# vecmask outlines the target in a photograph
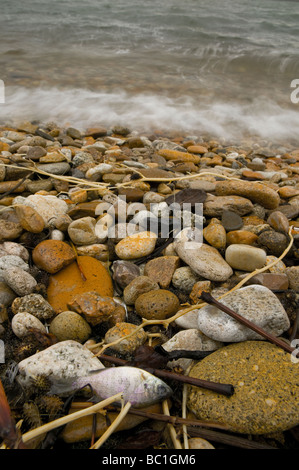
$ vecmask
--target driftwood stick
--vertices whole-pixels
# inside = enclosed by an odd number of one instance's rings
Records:
[[[179,417],[180,416],[169,415],[148,411],[144,409],[137,408],[131,407],[128,413],[143,417],[148,419],[161,421],[166,423],[170,423],[174,425],[184,425],[193,427],[210,428],[218,429],[224,431],[232,431],[227,425],[220,423]],[[80,410],[88,408],[92,406],[92,402],[84,402],[78,401],[72,403],[71,410]],[[121,405],[116,402],[106,408],[108,412],[119,408]]]
[[[234,389],[233,385],[229,384],[224,384],[208,381],[174,373],[172,372],[160,369],[148,368],[151,373],[161,378],[175,380],[195,386],[201,387],[215,392],[221,394],[228,396],[232,396]],[[108,362],[113,363],[119,365],[124,365],[128,364],[128,361],[103,354],[99,358]]]
[[[282,348],[287,352],[291,353],[296,349],[292,347],[281,339],[276,337],[269,333],[260,327],[256,325],[249,320],[240,315],[221,303],[214,298],[210,294],[206,292],[202,292],[202,293],[200,298],[205,302],[216,307],[229,315],[244,325],[248,327],[268,340],[272,343]]]
[[[257,442],[241,437],[234,435],[229,434],[225,432],[221,432],[210,429],[206,429],[198,427],[197,428],[188,426],[188,433],[190,437],[200,437],[216,443],[243,449],[278,450],[270,445]]]

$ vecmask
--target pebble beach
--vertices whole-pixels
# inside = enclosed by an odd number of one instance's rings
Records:
[[[165,402],[171,415],[207,424],[185,427],[185,438],[181,426],[176,427],[175,438],[165,422],[128,413],[110,437],[102,444],[104,449],[143,448],[157,449],[249,448],[296,448],[298,419],[298,362],[296,358],[299,279],[299,147],[276,146],[264,141],[228,142],[175,132],[168,135],[158,131],[146,134],[116,124],[113,128],[89,128],[83,132],[75,128],[24,122],[14,128],[2,126],[0,130],[1,160],[0,204],[1,244],[0,261],[1,343],[4,347],[5,361],[0,367],[1,379],[15,422],[22,421],[21,434],[26,437],[32,431],[65,415],[66,396],[51,392],[53,385],[67,377],[85,377],[90,370],[120,366],[112,360],[153,368],[151,354],[182,352],[176,359],[168,358],[159,369],[204,380],[233,385],[234,392],[230,397],[204,388],[164,379],[172,390],[172,396],[142,409],[166,416]],[[95,429],[90,415],[66,424],[55,440],[53,448],[89,448],[92,439],[101,439],[109,426],[101,413]],[[195,201],[201,206],[201,242],[173,236],[173,231],[161,237],[161,223],[166,221],[172,200],[180,204],[189,202],[191,222],[185,230],[192,232]],[[287,345],[294,346],[291,354],[217,308],[202,301],[204,291]],[[89,400],[78,392],[68,413],[87,409]],[[29,448],[41,448],[47,440],[43,434],[28,441]],[[110,421],[116,419],[118,411],[107,408]],[[155,232],[148,223],[152,217],[157,223]],[[192,351],[203,355],[201,359],[192,358]],[[175,217],[186,216],[185,210]],[[144,436],[143,446],[139,436]]]
[[[254,0],[247,6],[243,0],[216,0],[157,1],[132,0],[38,1],[3,0],[0,9],[0,350],[0,448],[64,451],[97,449],[102,452],[102,464],[124,464],[133,467],[137,461],[161,463],[192,465],[203,460],[197,450],[298,450],[299,444],[299,97],[298,14],[296,1]]]

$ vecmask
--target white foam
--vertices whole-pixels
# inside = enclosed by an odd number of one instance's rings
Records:
[[[45,122],[54,121],[59,125],[71,125],[83,129],[91,125],[100,124],[108,127],[117,124],[129,126],[133,130],[143,130],[150,131],[156,129],[190,131],[199,134],[208,133],[214,136],[237,137],[250,134],[259,136],[266,139],[283,140],[299,140],[299,104],[289,108],[283,108],[278,104],[268,99],[257,99],[245,104],[234,102],[214,102],[206,103],[187,96],[176,99],[162,95],[150,94],[137,94],[131,95],[123,91],[117,91],[109,93],[78,89],[38,88],[30,89],[22,87],[6,87],[5,104],[0,104],[0,120],[4,123],[13,123],[26,120]]]

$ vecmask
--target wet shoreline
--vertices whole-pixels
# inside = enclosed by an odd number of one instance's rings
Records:
[[[14,127],[3,125],[0,129],[0,222],[1,226],[0,261],[1,340],[4,347],[5,362],[0,365],[0,377],[13,415],[23,422],[21,433],[25,439],[42,426],[68,414],[66,397],[58,391],[62,380],[88,377],[89,370],[105,367],[120,363],[151,370],[160,369],[214,382],[234,385],[234,394],[229,398],[196,386],[188,386],[187,403],[183,384],[170,377],[164,380],[173,392],[168,402],[171,416],[181,417],[186,403],[189,419],[217,423],[198,439],[195,428],[189,428],[189,443],[179,438],[179,445],[165,422],[168,407],[161,391],[153,394],[143,417],[124,416],[121,427],[102,443],[108,428],[106,420],[100,415],[96,432],[90,416],[66,425],[50,448],[90,448],[97,438],[103,450],[164,448],[227,448],[243,446],[250,436],[250,447],[298,448],[296,434],[298,410],[297,365],[286,352],[203,304],[201,292],[208,292],[273,335],[295,346],[298,337],[297,314],[298,302],[299,146],[288,141],[279,144],[251,137],[237,142],[204,135],[154,129],[141,133],[135,128],[119,125],[78,129],[74,126],[24,121]],[[167,239],[158,232],[149,232],[148,218],[162,224],[170,216],[169,203],[186,204],[192,223],[184,233],[187,239]],[[203,241],[188,239],[196,217],[201,217]],[[88,409],[86,397],[78,392],[70,411]],[[33,448],[48,448],[42,434],[27,444]],[[107,408],[109,419],[113,421],[119,414],[118,410]],[[193,212],[196,203],[201,203],[202,213]],[[287,378],[287,385],[281,389],[282,375]],[[126,231],[135,224],[139,232]],[[187,216],[185,209],[174,217]],[[275,424],[271,413],[275,402]],[[130,390],[132,403],[135,398],[134,389]],[[73,361],[79,366],[74,376]],[[3,437],[5,446],[14,445]],[[230,443],[221,433],[223,427]],[[243,437],[239,443],[236,433]]]

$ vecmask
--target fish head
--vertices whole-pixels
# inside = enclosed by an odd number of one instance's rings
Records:
[[[140,384],[135,388],[133,396],[133,400],[131,402],[133,406],[148,406],[161,401],[171,396],[173,392],[171,388],[162,380],[150,374],[148,374]]]

